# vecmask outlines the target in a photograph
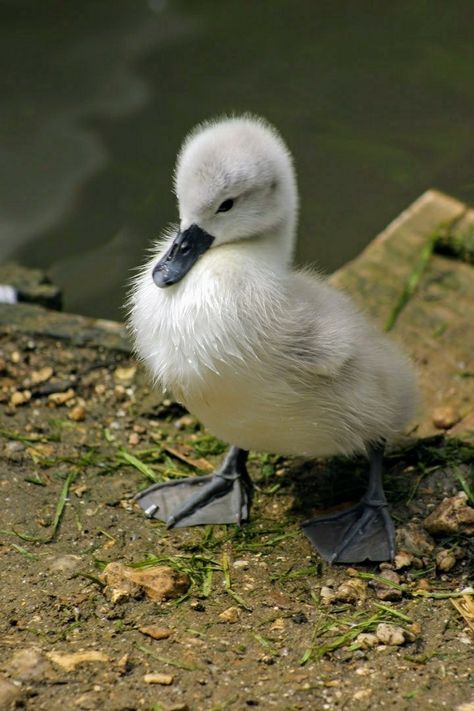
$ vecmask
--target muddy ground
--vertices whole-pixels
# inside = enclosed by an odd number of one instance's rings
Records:
[[[468,505],[473,486],[473,448],[441,437],[409,444],[387,456],[387,489],[403,552],[393,565],[329,566],[322,562],[300,530],[298,523],[318,510],[355,501],[364,487],[364,462],[310,462],[253,455],[248,467],[257,487],[251,523],[241,527],[219,526],[169,531],[160,523],[145,519],[132,497],[151,480],[201,473],[217,462],[224,448],[178,407],[150,393],[146,377],[125,354],[29,335],[0,336],[0,482],[2,501],[0,520],[0,708],[145,710],[292,709],[473,709],[473,631],[453,602],[468,604],[470,596],[459,597],[472,581],[473,542]],[[116,597],[100,577],[106,565],[114,561],[135,566],[135,571],[163,564],[189,577],[189,591],[164,602],[151,601],[140,589]],[[442,500],[464,491],[464,521],[455,520],[451,533],[429,536],[422,523]]]

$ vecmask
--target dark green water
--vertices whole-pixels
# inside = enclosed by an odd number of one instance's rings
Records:
[[[131,268],[143,261],[145,247],[166,223],[177,218],[170,183],[175,156],[184,135],[196,122],[223,112],[249,110],[264,115],[281,130],[296,158],[302,202],[298,262],[312,262],[329,272],[357,254],[367,242],[421,192],[433,185],[465,200],[474,202],[474,2],[440,0],[401,2],[290,0],[93,0],[0,0],[1,99],[0,108],[0,260],[17,259],[29,265],[45,267],[65,291],[67,310],[118,318]]]

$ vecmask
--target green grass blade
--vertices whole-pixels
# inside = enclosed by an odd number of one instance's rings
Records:
[[[145,463],[130,453],[126,449],[121,448],[117,456],[118,458],[123,460],[126,463],[132,466],[149,479],[155,483],[161,483],[162,479],[154,470]]]
[[[415,264],[400,295],[398,300],[392,310],[385,324],[384,330],[388,333],[395,327],[398,317],[407,304],[415,292],[426,268],[433,253],[437,237],[433,236],[428,241],[423,248],[418,259]]]

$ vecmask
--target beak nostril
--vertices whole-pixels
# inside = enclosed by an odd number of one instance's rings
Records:
[[[166,261],[168,261],[172,260],[175,256],[177,249],[178,251],[178,246],[177,244],[173,244],[171,249],[168,254],[166,258]]]

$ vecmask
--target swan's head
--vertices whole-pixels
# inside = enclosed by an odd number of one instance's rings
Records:
[[[154,268],[153,277],[157,286],[166,287],[182,279],[201,255],[210,249],[217,249],[221,245],[244,240],[265,240],[273,249],[281,252],[284,259],[289,259],[293,245],[297,211],[297,194],[295,176],[290,154],[279,134],[261,118],[245,116],[241,118],[228,118],[198,126],[186,139],[178,156],[175,177],[175,187],[179,207],[180,229],[167,252]]]

